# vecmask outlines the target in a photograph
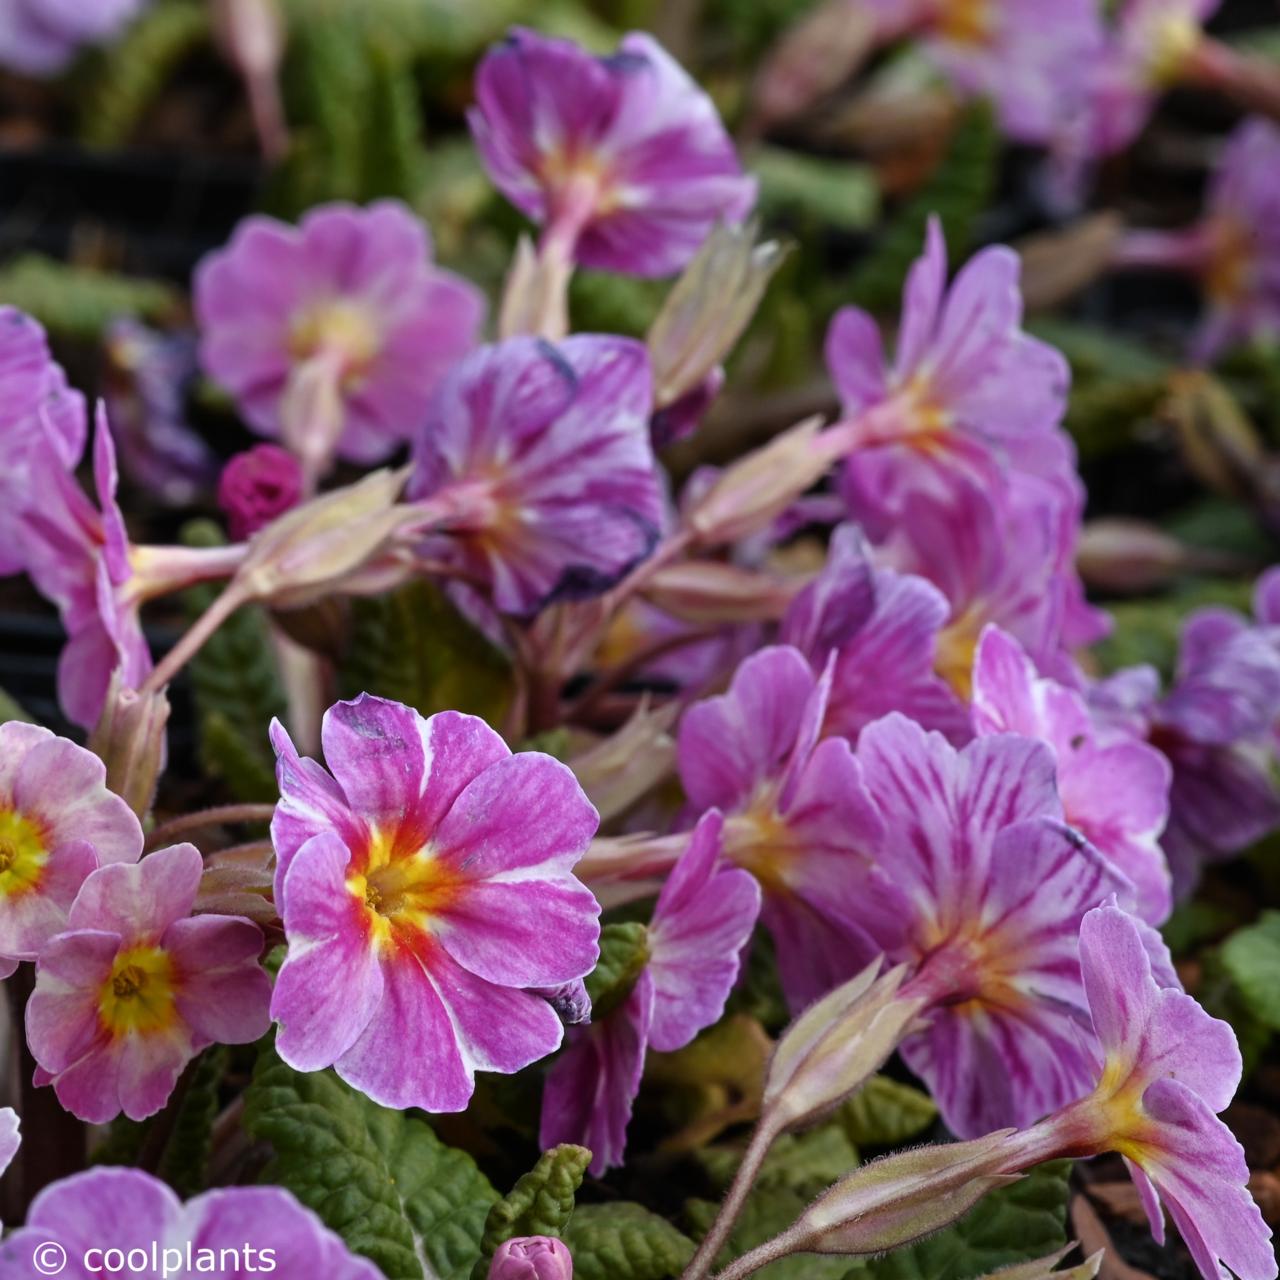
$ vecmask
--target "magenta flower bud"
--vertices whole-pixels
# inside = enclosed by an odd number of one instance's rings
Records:
[[[563,1242],[550,1237],[535,1236],[513,1238],[503,1243],[494,1255],[488,1275],[490,1280],[571,1280],[573,1273],[572,1256]]]
[[[296,506],[303,496],[303,477],[301,465],[293,454],[276,445],[262,444],[236,455],[226,465],[219,481],[217,497],[219,506],[226,515],[232,537],[238,541],[246,540],[277,517]]]

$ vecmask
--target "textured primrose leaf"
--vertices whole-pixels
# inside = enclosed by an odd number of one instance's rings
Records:
[[[206,770],[224,779],[237,798],[244,801],[271,801],[278,797],[272,753],[266,731],[272,717],[285,714],[285,701],[272,655],[266,614],[257,606],[247,606],[235,612],[208,641],[188,666],[200,728],[200,755]],[[182,530],[182,540],[189,546],[221,545],[222,533],[208,521],[193,521]],[[190,589],[183,598],[192,621],[215,599],[218,587],[204,585]]]
[[[574,1209],[575,1195],[593,1155],[588,1149],[571,1144],[561,1144],[543,1153],[534,1168],[519,1179],[510,1193],[491,1207],[485,1222],[480,1255],[472,1270],[472,1280],[485,1280],[491,1258],[502,1243],[514,1237],[535,1235],[561,1237]]]
[[[95,54],[87,86],[81,94],[80,131],[82,139],[93,147],[116,147],[128,142],[138,125],[190,54],[211,40],[210,7],[193,0],[151,6],[129,25],[108,51]]]
[[[254,1138],[271,1144],[275,1156],[262,1172],[262,1182],[282,1185],[321,1217],[353,1250],[374,1260],[388,1280],[466,1280],[478,1256],[486,1217],[498,1196],[469,1155],[444,1145],[427,1122],[413,1115],[380,1107],[339,1080],[332,1071],[302,1074],[285,1065],[270,1046],[261,1051],[246,1098],[245,1127]]]
[[[619,923],[604,926],[600,940],[600,958],[596,967],[585,979],[587,993],[591,1000],[593,1018],[598,1020],[625,1000],[649,960],[648,932],[645,925],[638,923]]]
[[[988,206],[995,181],[1001,141],[990,105],[979,100],[967,108],[952,139],[949,151],[925,187],[892,219],[887,230],[854,276],[850,286],[851,297],[860,305],[876,312],[896,311],[907,272],[924,247],[927,222],[935,214],[941,219],[954,269],[968,247],[977,217]]]
[[[54,337],[97,341],[111,321],[124,314],[150,321],[160,321],[178,310],[178,293],[171,285],[155,280],[127,277],[87,267],[68,265],[37,254],[25,254],[0,268],[0,301],[32,314]]]
[[[761,146],[748,157],[748,166],[760,183],[760,205],[766,217],[792,216],[849,232],[864,231],[874,223],[879,210],[879,193],[875,175],[869,166],[852,163],[846,158],[833,159],[810,156],[780,147]]]
[[[188,1069],[191,1075],[178,1105],[179,1109],[161,1159],[158,1172],[184,1200],[206,1188],[214,1122],[218,1112],[218,1090],[227,1069],[229,1055],[226,1046],[215,1045],[204,1051]]]
[[[1234,982],[1247,1008],[1260,1021],[1273,1030],[1280,1030],[1280,911],[1266,911],[1256,923],[1235,932],[1222,946],[1220,952],[1221,963]]]
[[[694,1242],[665,1219],[637,1204],[623,1202],[585,1206],[577,1209],[570,1220],[563,1236],[574,1258],[574,1280],[674,1280],[692,1258]]]
[[[1005,1266],[1037,1258],[1061,1248],[1067,1242],[1066,1219],[1071,1162],[1059,1161],[1040,1166],[1019,1182],[988,1195],[958,1223],[922,1241],[879,1258],[870,1259],[849,1275],[849,1280],[865,1277],[869,1280],[970,1280]]]
[[[872,1077],[838,1112],[838,1117],[850,1142],[857,1148],[898,1145],[919,1134],[933,1122],[938,1110],[929,1096],[919,1090],[881,1075]]]
[[[465,620],[436,586],[422,580],[383,597],[353,601],[351,642],[339,676],[346,697],[366,692],[401,701],[427,716],[447,708],[478,715],[492,723],[499,723],[512,691],[512,675],[507,659]]]

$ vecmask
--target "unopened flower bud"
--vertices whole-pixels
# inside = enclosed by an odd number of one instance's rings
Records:
[[[880,35],[876,6],[863,4],[856,0],[827,0],[811,9],[785,33],[766,57],[752,90],[753,118],[758,130],[794,118],[850,79],[873,49]]]
[[[767,284],[786,256],[787,249],[777,241],[756,244],[754,224],[716,227],[668,295],[646,338],[653,370],[655,406],[662,411],[702,387],[729,353],[755,314]]]
[[[880,975],[880,959],[809,1007],[784,1033],[777,1046],[765,1082],[761,1122],[776,1134],[812,1121],[839,1104],[870,1077],[894,1051],[924,1006],[924,998],[899,996],[899,991],[908,971],[904,964]]]
[[[793,587],[773,575],[719,562],[698,560],[672,564],[654,572],[645,583],[642,593],[646,599],[663,611],[688,622],[705,625],[759,621],[777,621],[783,615],[794,593]]]
[[[1159,589],[1186,572],[1233,572],[1243,568],[1234,557],[1188,546],[1155,526],[1143,521],[1119,517],[1090,521],[1083,526],[1077,549],[1076,561],[1078,570],[1087,586],[1114,592],[1146,592]]]
[[[1227,387],[1211,375],[1202,371],[1184,371],[1170,379],[1170,394],[1165,406],[1165,415],[1173,424],[1186,465],[1204,485],[1222,496],[1247,500],[1256,494],[1260,480],[1266,471],[1264,447],[1255,427]]]
[[[298,505],[303,495],[303,475],[301,465],[293,454],[275,444],[261,444],[234,456],[226,465],[219,480],[217,496],[218,505],[226,515],[231,535],[237,541],[246,540],[279,516]]]
[[[1023,1175],[997,1172],[1003,1157],[1004,1141],[1013,1130],[1002,1130],[970,1142],[920,1147],[873,1161],[841,1180],[814,1202],[785,1235],[792,1240],[792,1252],[813,1252],[856,1256],[888,1251],[903,1246],[954,1223],[990,1191],[1019,1180]]]
[[[670,731],[677,709],[674,704],[653,711],[646,698],[620,729],[569,760],[568,764],[604,822],[622,813],[670,772],[675,762],[675,743]]]
[[[526,235],[518,243],[505,284],[499,312],[498,330],[501,339],[528,333],[552,341],[558,341],[568,333],[568,289],[573,269],[572,259],[560,254],[539,253]]]
[[[819,480],[846,449],[844,437],[838,430],[822,432],[822,417],[814,416],[784,431],[768,443],[728,466],[690,511],[685,521],[698,543],[706,547],[734,543],[769,526],[796,499]]]
[[[237,581],[250,598],[268,599],[279,608],[300,607],[361,571],[388,546],[393,535],[408,517],[408,509],[396,505],[406,474],[384,469],[366,476],[356,484],[327,493],[285,514],[259,533],[252,542]]]
[[[505,1241],[494,1254],[488,1274],[488,1280],[572,1280],[573,1272],[572,1257],[567,1247],[561,1240],[539,1236],[515,1238]]]
[[[280,404],[281,439],[298,457],[312,486],[330,470],[337,445],[346,425],[346,405],[341,389],[344,372],[344,356],[340,349],[323,349],[296,366],[290,374]]]
[[[153,803],[158,779],[164,767],[167,755],[166,728],[171,710],[165,692],[142,693],[124,686],[118,668],[113,674],[101,716],[89,739],[89,747],[106,764],[108,788],[122,798],[140,819],[145,819]]]
[[[1040,1258],[998,1269],[986,1275],[982,1280],[1094,1280],[1100,1269],[1105,1250],[1099,1249],[1079,1264],[1059,1271],[1055,1269],[1060,1261],[1077,1246],[1077,1242],[1072,1241],[1062,1249]]]

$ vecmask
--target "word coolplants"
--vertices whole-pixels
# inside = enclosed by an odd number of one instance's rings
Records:
[[[1,1278],[271,1274],[286,1280],[788,1280],[1042,1280],[1127,1274],[1274,1280],[1280,1201],[1279,1029],[1280,617],[1276,214],[1280,72],[1267,56],[1211,34],[1216,3],[822,0],[752,17],[732,5],[627,7],[646,31],[611,31],[617,6],[563,6],[537,31],[422,3],[283,0],[0,2],[0,96],[33,105],[83,91],[84,134],[107,156],[134,131],[157,147],[226,107],[217,146],[263,151],[262,201],[175,268],[176,233],[153,280],[36,258],[0,268],[0,567],[15,617],[0,624],[0,968],[10,995],[18,1075],[4,1077]],[[1252,113],[1228,135],[1179,146],[1162,98],[1175,85]],[[1202,213],[1156,208],[1210,155]],[[1139,173],[1176,153],[1184,170],[1131,200],[1120,151]],[[1161,272],[1192,282],[1148,325]],[[16,638],[47,633],[57,671]],[[1016,246],[973,242],[996,227],[1028,233]]]

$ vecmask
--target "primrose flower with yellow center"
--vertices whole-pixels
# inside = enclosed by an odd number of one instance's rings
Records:
[[[207,373],[231,393],[251,428],[269,437],[281,436],[318,476],[334,456],[364,465],[383,461],[414,432],[442,375],[475,344],[484,311],[483,295],[465,280],[434,265],[428,231],[403,203],[382,200],[364,209],[336,202],[311,210],[296,228],[261,215],[244,220],[227,246],[206,258],[196,273],[194,305],[201,333],[200,359]]]
[[[687,797],[699,812],[715,807],[724,813],[724,859],[752,873],[763,893],[761,919],[775,942],[783,991],[797,1011],[858,971],[861,951],[850,939],[850,922],[856,919],[858,882],[870,851],[883,836],[882,825],[848,741],[841,735],[821,737],[831,688],[831,668],[819,679],[800,650],[778,645],[755,653],[738,667],[727,693],[695,703],[684,715],[678,737],[678,768]]]
[[[571,871],[597,830],[598,816],[567,767],[536,751],[513,755],[498,734],[477,718],[446,710],[425,720],[409,707],[367,695],[329,708],[321,737],[329,771],[298,754],[278,722],[272,728],[282,798],[271,825],[277,857],[276,896],[290,947],[271,1001],[279,1054],[292,1066],[305,1072],[333,1065],[341,1077],[383,1105],[443,1112],[466,1108],[477,1070],[512,1073],[554,1051],[562,1037],[561,1020],[539,990],[576,982],[592,970],[598,957],[599,905]]]
[[[954,474],[975,476],[987,484],[1008,465],[1040,474],[1060,467],[1058,434],[1070,381],[1069,367],[1059,351],[1023,332],[1019,258],[1004,245],[986,248],[967,263],[947,288],[947,253],[940,222],[934,217],[929,224],[924,255],[914,264],[906,282],[895,362],[887,366],[880,329],[867,312],[848,306],[834,316],[826,338],[826,361],[840,396],[850,450],[842,472],[841,489],[858,521],[884,522],[899,517],[905,496],[914,491],[948,493]]]
[[[850,892],[852,938],[865,940],[854,961],[867,964],[878,955],[913,968],[897,999],[920,1001],[923,1029],[907,1036],[900,1048],[906,1064],[926,1081],[950,1130],[966,1139],[1010,1125],[1028,1124],[1083,1094],[1091,1079],[1086,1005],[1076,950],[1080,923],[1084,913],[1118,893],[1132,894],[1132,887],[1097,851],[1062,821],[1051,753],[1043,743],[1009,733],[980,738],[960,751],[896,712],[863,730],[856,749],[866,786],[882,816],[881,835],[866,850],[872,865]]]
[[[138,863],[103,867],[86,880],[69,913],[66,929],[42,948],[26,1017],[27,1042],[38,1065],[37,1084],[52,1084],[62,1106],[85,1121],[103,1124],[122,1113],[137,1121],[163,1108],[186,1064],[210,1043],[250,1044],[269,1028],[270,981],[258,962],[264,940],[259,926],[237,916],[191,915],[203,871],[203,858],[193,846],[184,844],[156,851]]]
[[[522,336],[476,350],[442,384],[417,437],[406,495],[431,514],[423,553],[448,563],[472,584],[486,589],[499,611],[528,617],[553,600],[590,598],[603,592],[652,551],[664,522],[663,501],[649,435],[653,383],[646,348],[638,341],[612,336],[578,335],[556,344]]]
[[[46,942],[65,927],[70,907],[86,878],[102,864],[135,862],[143,849],[143,832],[129,805],[106,788],[106,768],[95,754],[40,727],[12,721],[0,725],[0,972],[11,973],[19,960],[34,960]]]
[[[718,222],[742,222],[754,204],[757,184],[743,173],[732,142],[710,98],[651,36],[638,32],[625,36],[615,54],[597,58],[572,41],[517,28],[486,54],[476,74],[476,105],[467,116],[483,163],[504,197],[545,229],[543,247],[585,266],[640,276],[670,276],[686,265]]]
[[[1247,1189],[1249,1173],[1242,1147],[1218,1115],[1230,1103],[1241,1078],[1242,1060],[1231,1026],[1207,1014],[1192,997],[1158,979],[1139,922],[1113,905],[1087,912],[1080,927],[1079,954],[1095,1043],[1094,1090],[1009,1142],[1022,1166],[1059,1156],[1086,1157],[1110,1151],[1122,1155],[1136,1186],[1156,1241],[1164,1243],[1163,1203],[1205,1280],[1220,1280],[1228,1268],[1241,1280],[1275,1280],[1278,1265],[1269,1230]]]

